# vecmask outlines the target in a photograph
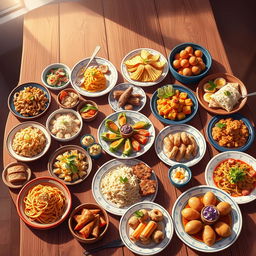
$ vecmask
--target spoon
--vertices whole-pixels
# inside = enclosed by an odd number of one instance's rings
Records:
[[[83,76],[85,71],[88,67],[92,61],[95,57],[96,55],[99,51],[101,47],[100,46],[96,46],[94,52],[93,52],[89,61],[86,65],[86,66],[81,69],[78,76],[77,76],[76,80],[76,84],[77,86],[81,86],[83,84],[84,80],[84,76]]]
[[[254,93],[245,94],[247,95],[242,95],[242,98],[245,98],[251,96],[255,96],[256,94],[256,92],[252,92]]]

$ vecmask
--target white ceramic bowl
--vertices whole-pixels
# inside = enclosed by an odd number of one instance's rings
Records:
[[[82,129],[83,125],[83,121],[79,113],[71,109],[59,109],[51,113],[47,119],[46,123],[46,127],[52,137],[58,141],[63,142],[67,142],[72,140],[76,138],[80,133]],[[50,121],[56,116],[54,115],[61,114],[69,114],[67,113],[71,113],[73,114],[79,119],[80,123],[80,127],[77,133],[69,138],[59,138],[52,134],[50,130]]]
[[[219,164],[221,162],[229,158],[236,159],[240,160],[248,164],[253,167],[254,170],[256,170],[256,159],[249,155],[245,153],[236,151],[226,151],[215,156],[211,159],[206,167],[205,174],[205,180],[207,184],[208,185],[213,187],[217,187],[216,186],[213,179],[213,173],[215,169]],[[250,194],[246,196],[232,197],[235,202],[239,204],[243,204],[248,203],[256,199],[256,190],[254,187],[254,189]]]
[[[70,70],[68,66],[62,63],[55,63],[48,65],[42,72],[41,76],[41,80],[45,87],[50,88],[48,89],[54,90],[56,91],[61,90],[67,87],[70,82]],[[48,72],[52,69],[56,69],[57,68],[64,68],[67,74],[69,79],[68,82],[67,82],[61,86],[50,86],[46,81],[46,76]]]
[[[7,137],[6,144],[8,151],[11,156],[19,161],[26,162],[28,162],[36,160],[42,157],[48,150],[50,146],[51,142],[51,137],[49,133],[45,127],[41,124],[37,122],[32,121],[29,121],[19,124],[12,129],[9,133]],[[27,127],[30,126],[40,129],[44,134],[46,138],[46,144],[42,152],[32,157],[25,157],[18,154],[13,150],[12,146],[12,142],[15,135],[18,131]]]

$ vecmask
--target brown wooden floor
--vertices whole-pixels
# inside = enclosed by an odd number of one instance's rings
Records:
[[[256,79],[256,74],[255,70],[256,62],[256,35],[255,37],[256,27],[254,13],[256,5],[253,0],[247,0],[243,6],[241,1],[232,1],[212,0],[211,2],[218,27],[234,74],[240,78],[247,86],[252,93],[256,88],[253,83]],[[7,97],[10,91],[18,82],[22,37],[21,39],[22,19],[20,19],[11,26],[12,30],[6,34],[6,29],[9,25],[3,25],[6,27],[0,27],[0,31],[1,35],[5,34],[4,44],[2,36],[0,38],[0,48],[5,47],[6,42],[6,38],[10,38],[8,43],[14,44],[14,48],[0,56],[0,86],[1,90],[0,95],[0,143],[2,144],[4,125],[8,110],[6,104]],[[19,249],[19,222],[14,204],[12,203],[7,189],[1,181],[0,183],[0,256],[14,256],[18,255]],[[254,105],[255,98],[249,98],[249,104],[252,110],[255,109]],[[0,162],[2,165],[2,150],[0,150]],[[13,38],[18,41],[13,42]],[[10,49],[10,44],[7,48]],[[256,122],[256,115],[254,117]]]

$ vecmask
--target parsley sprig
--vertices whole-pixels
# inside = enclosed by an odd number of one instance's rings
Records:
[[[67,160],[66,164],[65,164],[67,169],[68,169],[73,173],[77,173],[78,171],[78,169],[75,163],[76,156],[75,155],[71,155],[69,156],[68,156],[66,160]]]
[[[138,210],[134,212],[134,215],[138,218],[140,218],[144,216],[143,212],[142,212]]]
[[[217,123],[215,126],[221,129],[226,127],[226,124],[224,123]]]
[[[231,179],[231,181],[233,184],[239,182],[237,181],[242,181],[245,177],[246,173],[243,171],[245,170],[238,167],[231,167],[230,172],[229,170],[229,175]]]
[[[210,91],[214,91],[214,90],[217,86],[214,82],[210,80],[210,81],[207,82],[211,85],[206,89]]]
[[[120,181],[121,183],[125,183],[128,182],[128,178],[127,177],[123,178],[124,177],[120,176]]]

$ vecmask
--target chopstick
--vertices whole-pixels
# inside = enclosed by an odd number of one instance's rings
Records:
[[[102,250],[108,248],[115,248],[124,246],[123,242],[121,241],[123,240],[117,239],[119,240],[115,240],[105,244],[101,246],[86,250],[85,252],[84,250],[84,255],[87,256]]]

